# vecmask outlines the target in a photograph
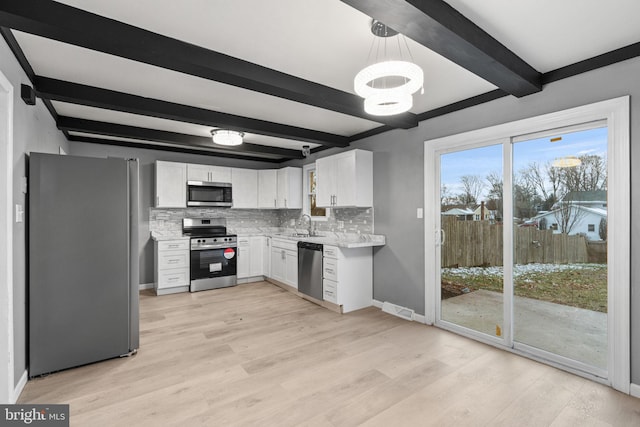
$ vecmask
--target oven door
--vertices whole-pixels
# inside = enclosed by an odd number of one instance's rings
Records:
[[[199,249],[192,249],[190,254],[190,277],[192,281],[196,280],[230,276],[235,276],[237,273],[237,247],[227,247],[225,248]]]

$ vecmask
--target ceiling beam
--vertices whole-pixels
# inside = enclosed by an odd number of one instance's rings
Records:
[[[210,137],[205,137],[125,125],[59,116],[57,122],[58,129],[62,130],[80,132],[114,137],[129,138],[139,140],[180,145],[193,149],[197,148],[214,149],[220,153],[249,155],[254,154],[264,154],[286,160],[304,158],[301,151],[248,143],[237,146],[225,147],[214,145]]]
[[[331,146],[344,147],[349,145],[348,137],[319,131],[239,116],[140,96],[44,77],[36,76],[34,80],[35,89],[38,96],[45,99],[70,103],[166,119],[234,130]]]
[[[373,116],[364,112],[362,98],[354,94],[329,87],[162,35],[50,0],[1,0],[0,5],[0,25],[66,43],[176,71],[329,110],[389,125],[394,127],[409,128],[417,126],[418,121],[415,114],[405,113],[393,116]]]
[[[486,80],[509,94],[519,97],[542,91],[541,74],[510,50],[448,4],[442,0],[341,0],[345,3],[377,20]]]
[[[192,154],[216,157],[221,157],[272,163],[282,163],[283,159],[277,159],[245,156],[234,154],[222,153],[204,149],[198,149],[177,145],[151,144],[147,142],[141,142],[125,141],[112,139],[94,138],[70,134],[67,139],[71,141],[96,144],[127,147],[132,148],[154,150]]]

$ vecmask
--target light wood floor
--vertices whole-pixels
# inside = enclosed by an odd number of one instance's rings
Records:
[[[92,364],[28,382],[19,403],[70,403],[72,426],[245,426],[349,426],[353,425],[408,426],[588,426],[640,426],[640,401],[607,387],[439,329],[395,318],[373,307],[342,316],[315,305],[264,281],[215,291],[160,296],[141,295],[141,348],[136,356]]]

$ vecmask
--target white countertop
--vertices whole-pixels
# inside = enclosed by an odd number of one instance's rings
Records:
[[[189,240],[189,236],[185,236],[181,234],[173,233],[151,232],[151,238],[155,241],[177,240]]]
[[[246,236],[264,235],[274,238],[284,239],[294,241],[301,241],[317,243],[345,248],[356,248],[382,246],[386,245],[386,239],[384,235],[363,234],[349,233],[340,233],[324,231],[318,232],[319,236],[308,237],[295,235],[301,230],[289,229],[267,229],[261,230],[256,228],[254,229],[238,229],[230,231],[241,237]]]
[[[386,239],[384,235],[345,233],[327,232],[323,231],[318,233],[319,236],[310,237],[294,235],[299,230],[291,229],[267,228],[262,229],[258,228],[245,228],[241,229],[229,229],[229,234],[236,234],[240,237],[253,236],[265,236],[294,241],[303,241],[335,246],[345,248],[356,248],[382,246],[386,245]],[[154,241],[179,240],[188,240],[190,237],[173,232],[152,232],[151,236]]]

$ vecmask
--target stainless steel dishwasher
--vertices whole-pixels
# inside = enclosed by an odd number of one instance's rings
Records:
[[[300,241],[298,244],[298,291],[302,293],[310,296],[319,300],[323,300],[323,245],[315,243]]]

